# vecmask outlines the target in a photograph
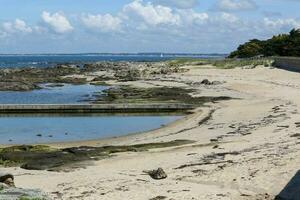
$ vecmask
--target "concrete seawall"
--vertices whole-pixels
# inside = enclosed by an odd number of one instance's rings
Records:
[[[300,72],[300,57],[274,57],[274,65],[275,67],[287,70],[296,72]]]
[[[195,105],[187,104],[95,104],[91,105],[87,104],[87,105],[83,104],[79,105],[75,104],[76,105],[66,105],[46,104],[42,104],[18,105],[20,104],[12,105],[2,104],[0,107],[0,114],[7,114],[11,113],[16,114],[22,114],[27,113],[31,114],[50,113],[109,113],[151,113],[176,112],[180,112],[190,110],[195,108]]]

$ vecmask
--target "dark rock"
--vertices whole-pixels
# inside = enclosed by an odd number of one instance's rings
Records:
[[[167,174],[165,172],[162,168],[158,168],[157,170],[145,171],[144,172],[150,176],[152,178],[156,180],[166,179],[167,178]]]
[[[211,142],[218,142],[218,139],[210,139]]]
[[[0,172],[0,183],[3,183],[7,185],[8,186],[13,187],[15,186],[14,181],[14,176],[11,174],[1,174]]]
[[[164,200],[168,198],[165,196],[158,196],[150,199],[151,200]]]
[[[212,81],[212,82],[207,79],[205,79],[199,84],[206,85],[216,85],[223,84],[221,82],[217,81]]]
[[[201,83],[201,84],[206,85],[211,85],[211,83],[208,79],[204,79]]]

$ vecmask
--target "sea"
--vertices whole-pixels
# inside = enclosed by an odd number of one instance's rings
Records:
[[[0,68],[10,68],[33,67],[49,67],[54,66],[58,64],[79,64],[91,62],[106,61],[123,61],[146,62],[165,61],[180,58],[197,58],[208,59],[212,58],[214,59],[223,58],[227,56],[223,54],[179,54],[157,53],[147,53],[125,54],[118,54],[96,53],[85,53],[83,54],[0,54]]]

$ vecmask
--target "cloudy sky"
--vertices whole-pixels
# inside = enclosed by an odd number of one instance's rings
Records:
[[[241,43],[253,38],[266,39],[274,34],[287,32],[293,28],[300,28],[300,0],[84,0],[0,0],[0,53],[70,53],[93,52],[171,52],[194,53],[227,53],[233,50]]]

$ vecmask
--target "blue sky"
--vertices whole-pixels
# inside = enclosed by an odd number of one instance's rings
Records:
[[[0,53],[70,53],[93,52],[172,52],[195,53],[227,53],[233,50],[241,43],[253,38],[265,39],[275,34],[287,32],[293,28],[300,28],[300,18],[299,14],[300,0],[88,0],[84,1],[72,0],[0,0]]]

